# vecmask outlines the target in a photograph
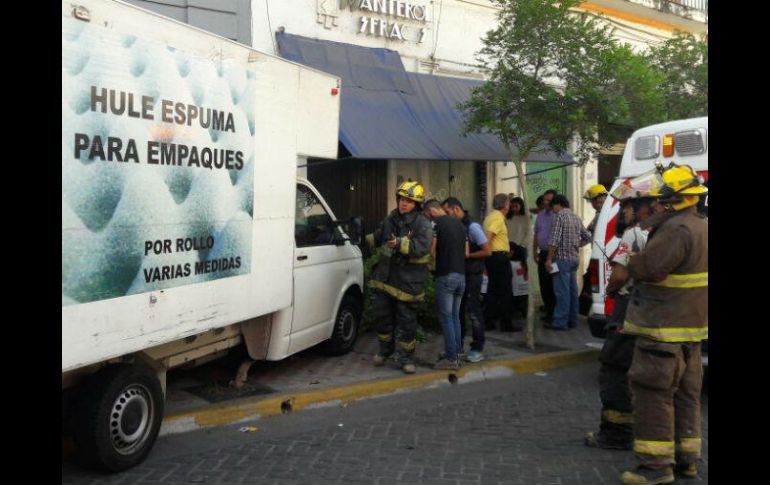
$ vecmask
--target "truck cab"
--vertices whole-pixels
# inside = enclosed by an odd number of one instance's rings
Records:
[[[355,342],[360,313],[363,309],[363,277],[362,254],[359,246],[361,228],[354,223],[347,228],[354,233],[352,238],[344,231],[345,224],[340,224],[319,192],[305,178],[297,178],[293,283],[293,300],[291,306],[276,313],[275,323],[280,332],[289,337],[271,341],[266,360],[279,360],[323,341],[327,341],[327,349],[334,354],[341,354],[350,350]]]

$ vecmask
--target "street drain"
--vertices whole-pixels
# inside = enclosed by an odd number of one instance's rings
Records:
[[[458,378],[455,373],[451,373],[448,375],[448,379],[451,384],[457,384],[458,380]]]

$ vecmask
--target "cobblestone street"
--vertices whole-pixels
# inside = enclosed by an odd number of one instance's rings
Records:
[[[631,452],[588,449],[581,443],[584,433],[598,427],[600,405],[597,380],[598,364],[584,364],[561,370],[401,394],[351,403],[347,406],[326,407],[214,429],[161,437],[146,463],[124,473],[108,476],[95,474],[65,463],[62,472],[62,484],[183,484],[194,483],[225,484],[248,483],[283,484],[296,483],[445,484],[466,485],[477,484],[577,485],[618,484],[620,472],[636,465]],[[699,479],[677,483],[708,483],[708,397],[703,395],[703,454]],[[253,432],[238,432],[244,425],[258,428]]]

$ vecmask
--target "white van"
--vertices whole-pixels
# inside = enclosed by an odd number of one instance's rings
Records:
[[[671,162],[689,165],[708,181],[708,116],[663,123],[649,126],[635,131],[627,141],[622,160],[619,175],[610,188],[610,192],[627,180],[631,178],[653,169],[657,160],[666,166]],[[609,262],[618,248],[620,240],[614,233],[619,214],[620,203],[615,199],[608,196],[601,210],[593,237],[591,258],[589,268],[592,296],[592,304],[588,318],[589,325],[594,336],[603,338],[605,325],[614,308],[614,298],[606,296],[605,290],[608,282],[611,270]],[[701,208],[707,211],[708,195],[701,203]]]
[[[353,348],[363,308],[363,262],[359,248],[360,222],[345,231],[315,187],[297,175],[297,160],[308,157],[337,158],[340,78],[253,49],[121,2],[102,0],[78,0],[77,5],[62,1],[62,430],[73,436],[76,454],[88,463],[113,472],[126,469],[144,460],[158,435],[164,408],[166,371],[173,368],[198,365],[221,356],[233,347],[244,345],[250,356],[234,380],[242,383],[253,360],[279,360],[322,342],[330,354],[341,354]]]

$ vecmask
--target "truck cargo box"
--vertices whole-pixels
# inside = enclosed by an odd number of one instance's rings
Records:
[[[336,158],[339,108],[339,78],[274,57],[121,2],[85,0],[74,3],[62,2],[62,368],[63,372],[273,312],[291,305],[297,156]]]

